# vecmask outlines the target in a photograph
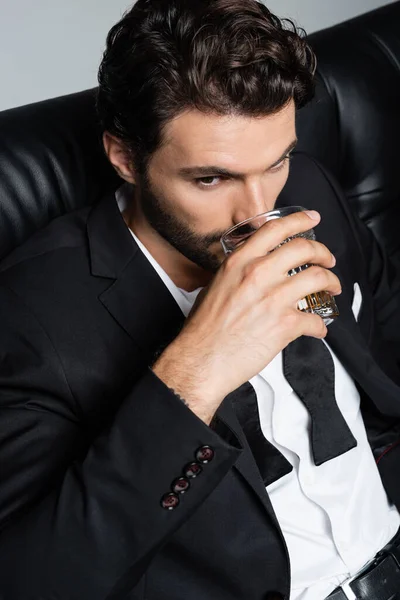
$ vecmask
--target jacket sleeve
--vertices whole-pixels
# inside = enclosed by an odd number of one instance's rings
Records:
[[[240,445],[233,434],[231,446],[200,420],[149,370],[144,373],[124,400],[108,430],[89,444],[84,418],[71,393],[55,348],[40,324],[11,290],[0,288],[0,574],[0,597],[9,600],[98,600],[124,598],[139,581],[153,556],[168,539],[196,510],[224,477],[241,453]],[[170,491],[172,481],[181,475],[185,465],[195,460],[196,450],[203,445],[212,446],[214,459],[204,466],[174,510],[167,510],[161,506],[161,498]]]

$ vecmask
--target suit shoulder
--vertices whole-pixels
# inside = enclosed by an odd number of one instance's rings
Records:
[[[39,259],[34,262],[40,262],[41,256],[45,261],[45,257],[58,251],[86,247],[86,226],[91,207],[86,208],[75,211],[54,219],[46,226],[35,233],[26,241],[15,249],[6,257],[0,263],[0,274],[2,275],[13,270],[18,267],[22,267],[34,259]]]
[[[303,206],[326,212],[327,207],[339,216],[346,212],[346,219],[350,217],[349,213],[350,209],[343,190],[333,174],[314,157],[302,151],[294,153],[292,158],[289,176],[286,184],[281,196],[281,202],[285,205],[289,203]]]
[[[301,151],[298,151],[293,153],[292,157],[290,178],[308,187],[317,184],[330,187],[330,181],[332,177],[316,158],[305,152]]]

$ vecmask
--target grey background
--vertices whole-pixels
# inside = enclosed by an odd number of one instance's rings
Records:
[[[34,0],[0,0],[0,110],[85,89],[96,85],[96,75],[107,32],[133,2],[127,4],[126,0]],[[309,33],[342,21],[390,2],[390,0],[266,0],[267,6],[278,16],[291,17]]]

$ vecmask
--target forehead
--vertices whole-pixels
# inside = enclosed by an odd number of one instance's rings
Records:
[[[276,114],[260,117],[251,117],[239,115],[224,115],[206,114],[196,110],[190,110],[180,115],[168,123],[164,131],[164,143],[160,150],[156,153],[161,161],[187,165],[194,164],[222,164],[226,167],[253,165],[255,161],[272,162],[278,158],[280,154],[295,138],[295,106],[293,100]]]

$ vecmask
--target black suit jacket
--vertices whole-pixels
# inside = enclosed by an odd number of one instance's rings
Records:
[[[236,402],[246,402],[255,392],[248,382],[224,400],[211,429],[198,419],[147,367],[153,359],[178,333],[184,319],[173,298],[135,244],[120,215],[113,195],[91,209],[82,210],[55,220],[2,262],[0,276],[0,427],[0,598],[6,600],[275,600],[289,597],[290,567],[285,543],[264,486],[281,475],[282,457],[267,444],[263,457],[251,450],[233,409]],[[328,175],[312,160],[300,154],[293,159],[291,175],[278,204],[298,204],[319,210],[323,216],[316,235],[337,255],[337,272],[345,290],[338,299],[340,318],[329,327],[328,342],[354,378],[362,396],[363,415],[388,495],[400,506],[399,461],[400,388],[397,363],[400,345],[399,285],[369,233],[350,212],[342,195]],[[195,479],[175,510],[166,511],[159,502],[188,463],[195,460],[196,450],[205,445],[213,447],[215,456]],[[358,324],[351,313],[353,282],[358,282],[364,298]]]

